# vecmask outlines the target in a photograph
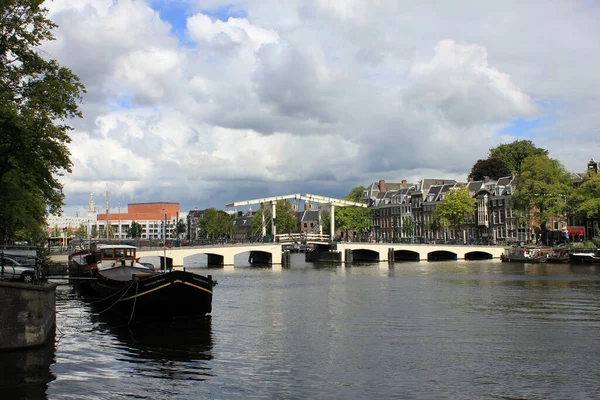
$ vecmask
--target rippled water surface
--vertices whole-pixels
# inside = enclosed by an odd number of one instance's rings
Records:
[[[397,263],[391,270],[386,263],[347,266],[308,264],[299,253],[288,268],[260,268],[243,266],[228,270],[193,268],[202,274],[211,273],[219,282],[214,294],[212,319],[173,325],[120,326],[105,315],[97,315],[69,285],[60,286],[57,295],[57,330],[54,348],[0,355],[2,368],[1,389],[15,397],[62,399],[131,398],[221,399],[270,398],[282,399],[345,398],[400,398],[471,399],[475,398],[576,399],[599,398],[600,380],[600,271],[593,267],[510,264],[494,261]]]

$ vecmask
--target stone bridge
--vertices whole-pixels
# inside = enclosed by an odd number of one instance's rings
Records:
[[[504,247],[496,246],[448,245],[426,244],[373,243],[359,243],[350,242],[346,243],[337,243],[337,250],[340,254],[340,260],[342,263],[359,261],[425,261],[448,260],[466,260],[499,259],[504,252]],[[352,260],[348,260],[351,256]]]
[[[504,252],[504,248],[500,246],[476,246],[420,244],[376,243],[364,243],[348,242],[331,245],[324,243],[318,243],[314,246],[321,251],[336,253],[335,259],[342,263],[360,262],[409,261],[464,260],[499,259]],[[138,249],[137,253],[138,257],[153,257],[165,255],[172,258],[174,266],[183,266],[185,257],[201,254],[207,254],[209,264],[230,267],[234,266],[234,257],[239,254],[249,252],[252,262],[263,264],[282,265],[282,245],[277,243],[253,243],[251,244],[242,244],[172,248],[163,250],[162,248],[146,249]]]
[[[242,253],[249,252],[251,257],[253,257],[255,262],[278,265],[282,264],[282,244],[277,244],[249,243],[247,244],[233,244],[209,246],[171,248],[164,249],[160,248],[146,249],[142,248],[137,250],[137,256],[141,258],[161,256],[165,255],[173,259],[173,266],[184,266],[184,259],[190,256],[204,254],[208,256],[208,263],[212,265],[233,266],[235,256]]]

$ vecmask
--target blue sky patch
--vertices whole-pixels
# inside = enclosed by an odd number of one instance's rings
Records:
[[[184,2],[156,1],[152,5],[154,10],[160,14],[161,19],[168,22],[171,26],[171,33],[181,40],[185,40],[186,24],[186,19],[189,17],[188,10]]]
[[[246,18],[248,13],[244,10],[234,8],[232,4],[228,5],[211,10],[203,10],[202,12],[207,15],[211,17],[212,20],[220,20],[226,22],[230,17],[239,18]]]
[[[499,130],[499,134],[506,134],[519,137],[523,136],[527,137],[536,135],[534,131],[542,124],[542,119],[538,119],[528,120],[521,118],[519,118],[512,121],[510,125]]]

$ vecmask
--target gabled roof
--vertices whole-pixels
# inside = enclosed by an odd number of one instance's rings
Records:
[[[306,210],[304,211],[296,212],[295,214],[298,221],[299,222],[318,222],[319,218],[319,212],[314,210]]]
[[[434,185],[455,184],[457,183],[457,181],[452,179],[434,179],[426,178],[428,179],[424,179],[419,183],[418,188],[418,190],[427,191],[428,191],[430,187]]]
[[[233,219],[231,224],[235,227],[247,227],[251,226],[253,218],[253,216],[241,216],[243,217],[238,217]]]

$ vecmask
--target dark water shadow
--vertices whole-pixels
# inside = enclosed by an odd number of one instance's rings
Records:
[[[1,397],[5,399],[43,399],[47,398],[46,393],[49,383],[56,378],[51,372],[50,368],[55,359],[55,335],[51,334],[46,343],[41,346],[27,349],[0,352],[0,389]]]
[[[114,314],[91,316],[97,323],[96,328],[113,336],[116,340],[113,345],[113,349],[117,353],[120,360],[129,363],[132,367],[136,374],[154,378],[193,380],[204,380],[211,375],[210,361],[214,358],[212,351],[214,344],[213,338],[211,317],[168,320],[148,320],[129,324]]]

